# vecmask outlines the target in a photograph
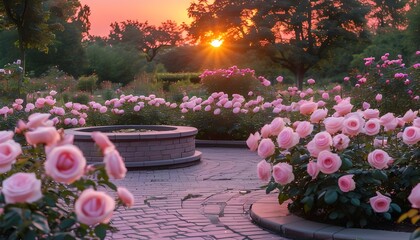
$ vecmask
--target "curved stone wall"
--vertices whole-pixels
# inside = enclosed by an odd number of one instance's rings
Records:
[[[103,157],[101,153],[91,137],[91,132],[100,131],[107,135],[114,144],[124,159],[127,167],[144,167],[172,165],[189,163],[199,161],[201,156],[201,152],[195,150],[195,136],[197,133],[197,129],[192,127],[177,126],[143,125],[114,125],[112,126],[103,126],[76,128],[66,130],[66,134],[74,135],[74,144],[80,148],[85,155],[88,162],[103,162]],[[146,129],[149,131],[143,132],[112,132],[124,129]]]

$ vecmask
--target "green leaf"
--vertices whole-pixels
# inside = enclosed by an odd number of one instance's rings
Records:
[[[47,218],[43,216],[37,214],[33,214],[32,217],[32,225],[34,226],[45,233],[49,233],[50,232],[50,228],[49,227]]]
[[[394,203],[390,203],[392,204],[390,205],[393,210],[399,213],[401,213],[402,210],[401,209],[398,204]]]
[[[360,206],[360,200],[356,198],[351,198],[351,201],[352,205],[356,206]]]
[[[106,237],[107,225],[103,224],[98,224],[100,225],[96,226],[94,231],[97,237],[101,238],[99,239],[104,239]]]
[[[279,193],[278,198],[279,204],[283,204],[285,201],[289,199],[289,196],[288,195],[283,193]]]
[[[330,213],[328,217],[330,218],[328,219],[334,220],[338,218],[338,213],[335,211],[334,211]]]
[[[361,218],[359,221],[359,223],[362,228],[367,225],[367,220],[365,218]]]
[[[72,226],[76,223],[76,220],[71,218],[67,218],[69,219],[65,219],[62,221],[61,222],[59,226],[59,228],[63,230],[64,229],[66,229]]]
[[[342,158],[342,164],[341,169],[343,170],[347,170],[351,168],[352,168],[353,165],[351,160],[348,158]]]
[[[336,202],[338,198],[338,194],[337,191],[333,190],[327,190],[327,192],[325,194],[324,199],[325,203],[330,204],[332,204]]]
[[[383,217],[388,220],[391,220],[392,218],[390,213],[386,212],[387,213],[383,213]]]
[[[292,156],[291,161],[292,164],[299,164],[301,161],[300,153],[299,152],[295,152]]]
[[[380,170],[375,170],[374,172],[373,170],[372,176],[376,179],[380,180],[381,181],[386,181],[388,178],[387,174],[384,171]]]
[[[37,239],[37,236],[35,231],[31,230],[30,230],[26,232],[25,233],[23,240],[32,240]]]
[[[272,191],[277,188],[277,183],[273,182],[269,182],[269,184],[267,186],[266,190],[266,194],[268,194]]]

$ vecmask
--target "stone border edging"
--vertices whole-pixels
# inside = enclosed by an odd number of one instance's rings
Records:
[[[195,141],[196,147],[217,147],[236,148],[248,148],[246,142],[247,141],[228,140],[202,140],[196,139]]]
[[[314,239],[353,240],[357,239],[368,240],[400,240],[409,239],[411,233],[405,232],[396,232],[380,230],[352,228],[347,228],[306,220],[291,214],[287,208],[287,204],[278,205],[277,195],[271,194],[254,203],[250,208],[250,215],[253,221],[258,225],[262,227],[273,231],[280,234],[281,236],[288,237],[295,239]]]

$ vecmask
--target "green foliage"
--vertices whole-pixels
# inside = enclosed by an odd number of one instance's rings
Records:
[[[96,75],[92,75],[88,76],[83,76],[78,79],[77,85],[77,89],[80,91],[84,91],[89,92],[92,94],[95,89],[97,88],[97,84],[98,78]]]
[[[92,100],[92,95],[90,93],[81,91],[80,92],[76,92],[71,96],[70,101],[73,102],[77,103],[86,104],[90,101]]]
[[[187,81],[189,81],[192,83],[196,83],[200,82],[200,76],[199,78],[200,73],[158,73],[156,76],[157,80],[167,82]]]

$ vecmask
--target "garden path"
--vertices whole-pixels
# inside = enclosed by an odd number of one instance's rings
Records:
[[[116,213],[113,218],[113,223],[120,231],[110,235],[110,239],[202,239],[206,240],[217,239],[285,239],[253,224],[249,216],[249,208],[252,203],[265,196],[265,191],[260,188],[263,184],[257,177],[256,166],[260,159],[256,154],[247,149],[235,148],[198,148],[203,154],[199,164],[183,168],[152,170],[130,170],[125,179],[114,181],[117,185],[126,187],[135,195],[136,203],[132,208]]]

